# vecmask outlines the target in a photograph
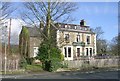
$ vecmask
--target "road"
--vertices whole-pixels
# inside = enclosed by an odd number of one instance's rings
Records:
[[[119,71],[115,70],[117,71],[99,71],[95,72],[97,71],[83,72],[78,71],[64,72],[51,72],[53,73],[48,72],[35,74],[22,75],[18,75],[10,77],[6,77],[6,78],[19,79],[118,79],[118,72],[120,72],[120,69]]]

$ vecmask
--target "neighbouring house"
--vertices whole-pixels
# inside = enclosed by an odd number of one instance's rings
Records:
[[[28,41],[29,41],[28,44],[29,44],[28,47],[28,51],[29,55],[27,56],[32,57],[36,57],[37,55],[38,49],[42,39],[41,39],[40,35],[41,37],[39,30],[39,28],[33,27],[27,27],[23,26],[19,36],[19,46],[22,44],[24,44],[22,39],[24,39],[24,34],[23,33],[25,28],[29,34]]]
[[[56,37],[57,45],[61,51],[64,56],[64,59],[67,60],[75,60],[81,58],[79,57],[87,56],[91,57],[97,54],[96,51],[96,34],[93,32],[92,32],[90,27],[86,25],[84,20],[81,20],[80,23],[80,25],[70,24],[60,23],[56,23],[56,28],[58,29],[54,31],[56,31]],[[39,31],[39,28],[26,27],[30,35],[29,34],[30,38],[29,37],[30,41],[30,57],[35,57],[37,54],[39,45],[40,45],[42,39],[41,39],[40,35],[41,35]],[[24,28],[23,26],[22,30]]]

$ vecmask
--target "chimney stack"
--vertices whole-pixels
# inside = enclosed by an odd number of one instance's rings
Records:
[[[80,26],[86,26],[86,24],[83,18],[80,22]]]

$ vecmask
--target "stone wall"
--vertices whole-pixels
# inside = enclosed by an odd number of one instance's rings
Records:
[[[68,61],[64,61],[63,64],[68,64],[68,68],[82,68],[83,66],[94,67],[117,67],[118,65],[119,59],[109,58],[111,59],[96,59],[82,60]]]

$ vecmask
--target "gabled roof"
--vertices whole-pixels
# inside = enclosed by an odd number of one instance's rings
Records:
[[[34,27],[26,27],[28,30],[31,38],[32,37],[37,37],[41,35],[39,30],[41,29]]]

